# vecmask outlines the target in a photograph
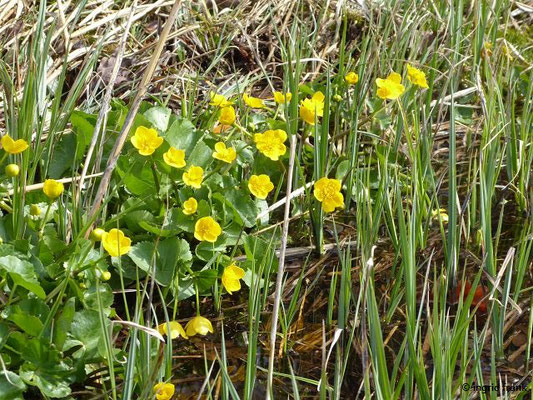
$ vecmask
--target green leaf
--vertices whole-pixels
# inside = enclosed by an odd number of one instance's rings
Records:
[[[179,118],[171,125],[167,132],[165,136],[165,140],[172,146],[178,149],[184,150],[188,156],[192,151],[194,146],[200,139],[202,135],[199,133],[195,132],[195,128],[193,124],[187,119]]]
[[[201,271],[196,275],[195,279],[198,286],[199,291],[202,292],[207,290],[211,288],[214,284],[218,276],[218,271],[211,269],[207,269],[202,271]]]
[[[25,288],[39,297],[43,299],[47,296],[46,295],[42,287],[40,286],[33,268],[32,264],[26,261],[21,260],[15,256],[7,256],[3,257],[0,257],[0,268],[6,270],[16,284]]]
[[[196,143],[194,148],[190,154],[187,158],[187,168],[193,165],[195,166],[199,166],[205,169],[206,166],[213,160],[212,156],[213,150],[202,141]]]
[[[153,243],[149,242],[140,242],[132,246],[128,254],[137,267],[146,272],[150,270],[152,263],[152,256],[154,251],[154,247]]]
[[[159,260],[156,271],[156,279],[158,283],[164,286],[168,286],[171,282],[178,264],[186,263],[192,261],[192,255],[190,251],[189,244],[187,241],[173,237],[161,241],[158,246]]]
[[[101,336],[99,316],[98,312],[93,310],[83,310],[75,313],[70,329],[72,337],[82,343],[86,351],[91,351],[97,348],[99,344]]]
[[[248,194],[238,190],[232,189],[224,191],[224,194],[218,193],[214,194],[213,197],[230,207],[234,212],[236,219],[241,225],[243,224],[247,227],[253,227],[258,216],[257,208],[255,203]]]
[[[51,159],[48,170],[48,175],[54,179],[59,179],[65,172],[71,168],[75,159],[77,143],[75,135],[71,134],[64,134],[59,142],[54,145],[52,150]]]
[[[162,132],[166,131],[167,129],[171,113],[171,111],[169,108],[156,106],[149,109],[143,114],[149,122],[158,130]]]
[[[62,309],[61,313],[55,322],[54,327],[54,333],[53,340],[58,349],[62,350],[65,342],[67,338],[67,334],[70,329],[75,313],[75,299],[76,298],[72,297],[67,300]]]
[[[335,178],[341,181],[342,182],[345,177],[349,172],[350,166],[350,160],[344,160],[338,164],[336,172]]]
[[[98,292],[96,286],[92,286],[83,293],[83,299],[87,309],[98,310],[102,308],[105,314],[109,315],[111,307],[113,303],[113,294],[111,289],[108,284],[103,283],[99,285],[99,289]],[[98,300],[98,295],[99,293],[101,304],[99,306]]]
[[[26,386],[20,377],[16,374],[10,371],[4,370],[0,372],[0,400],[17,400],[22,399],[21,393],[26,390]]]
[[[225,253],[226,249],[226,243],[225,236],[221,235],[215,243],[212,243],[204,241],[198,244],[195,249],[195,252],[198,258],[205,261],[209,261],[216,253]]]
[[[135,195],[142,196],[151,193],[155,193],[155,184],[153,174],[148,163],[136,162],[132,163],[130,158],[126,156],[121,156],[117,163],[117,171],[127,189]]]

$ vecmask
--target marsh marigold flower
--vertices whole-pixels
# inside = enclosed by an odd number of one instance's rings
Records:
[[[236,150],[232,147],[227,148],[224,142],[217,142],[215,145],[215,150],[212,154],[213,158],[223,161],[227,163],[231,163],[236,159],[237,153],[236,155]]]
[[[165,163],[172,167],[177,168],[182,168],[186,166],[185,157],[185,151],[183,150],[177,149],[174,147],[170,147],[168,151],[163,154],[163,159]]]
[[[322,92],[318,91],[313,95],[311,99],[307,98],[300,102],[300,117],[306,122],[311,125],[315,125],[315,117],[322,117],[324,108],[324,100],[325,96]]]
[[[7,153],[12,154],[18,154],[26,150],[29,146],[27,142],[23,139],[14,140],[7,134],[0,139],[3,148]]]
[[[245,103],[248,107],[260,109],[265,107],[265,106],[262,99],[250,96],[246,94],[243,94],[243,99]]]
[[[254,135],[254,140],[256,144],[258,150],[263,154],[272,160],[277,161],[280,157],[286,153],[286,147],[284,144],[287,138],[287,135],[285,131],[280,129],[275,130],[268,130],[263,133],[258,133]]]
[[[207,217],[203,217],[198,220],[195,225],[194,236],[197,240],[202,241],[206,241],[214,243],[223,231],[220,226],[212,217],[208,216]]]
[[[46,179],[43,186],[43,191],[46,196],[51,200],[55,200],[56,199],[61,195],[64,190],[64,185],[60,182],[53,179]]]
[[[203,335],[207,335],[208,332],[213,333],[213,328],[211,322],[207,318],[200,316],[196,316],[189,321],[186,325],[185,329],[186,333],[189,337],[195,336],[197,334]]]
[[[233,124],[234,123],[236,119],[236,115],[235,110],[232,106],[225,106],[227,107],[224,107],[220,110],[220,114],[218,120],[220,124],[229,126]]]
[[[158,324],[157,331],[162,335],[168,335],[173,339],[175,339],[181,336],[182,337],[186,339],[188,339],[188,337],[184,329],[180,323],[176,321],[169,321],[168,325],[166,322],[165,322],[159,325]],[[168,326],[170,326],[170,336],[168,333]]]
[[[110,256],[114,257],[118,257],[128,253],[131,247],[131,239],[126,236],[121,230],[114,228],[109,231],[110,232],[105,232],[102,236],[102,242],[104,249],[108,252]]]
[[[274,186],[270,179],[268,175],[264,174],[259,175],[252,175],[248,183],[248,187],[251,193],[255,196],[260,199],[266,199],[270,191],[274,190]]]
[[[407,64],[407,66],[408,78],[410,82],[422,88],[428,88],[426,77],[424,72],[414,67],[409,64]]]
[[[228,101],[226,97],[223,95],[212,92],[210,94],[211,100],[209,104],[213,106],[221,107],[225,107],[229,106],[233,103],[229,101]]]
[[[192,197],[191,197],[183,203],[183,213],[186,215],[191,215],[193,214],[197,211],[198,203],[196,199]]]
[[[286,92],[288,93],[284,94],[281,92],[275,91],[273,94],[275,102],[278,104],[284,104],[290,102],[292,98],[292,93],[290,92]]]
[[[376,84],[378,87],[377,94],[379,98],[386,99],[396,99],[404,92],[405,88],[401,83],[401,76],[395,72],[391,72],[386,79],[376,78]]]
[[[349,84],[354,85],[358,82],[359,78],[358,74],[352,71],[345,75],[345,81]]]
[[[233,263],[226,267],[223,272],[222,279],[222,283],[227,292],[231,294],[241,289],[241,285],[240,280],[244,277],[245,271]]]
[[[192,187],[197,189],[200,188],[203,180],[203,174],[204,172],[202,168],[198,166],[191,166],[188,171],[183,173],[182,178],[185,184]]]
[[[169,400],[171,399],[175,392],[175,387],[173,384],[160,382],[155,385],[154,384],[153,391],[157,400]]]
[[[152,128],[148,128],[143,126],[139,126],[136,130],[134,136],[130,139],[132,144],[138,150],[139,154],[144,156],[148,156],[154,153],[157,148],[163,143],[163,138],[159,136],[156,130]]]
[[[338,207],[342,208],[344,205],[344,199],[342,193],[340,192],[341,188],[341,182],[336,179],[331,179],[324,177],[315,182],[314,187],[314,197],[322,203],[322,207],[325,212],[332,212]]]

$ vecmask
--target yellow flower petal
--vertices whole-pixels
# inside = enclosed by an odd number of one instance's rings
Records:
[[[187,185],[197,189],[200,188],[203,180],[203,174],[204,172],[202,168],[197,166],[191,166],[187,172],[184,172],[182,176],[183,182]]]
[[[107,232],[102,235],[102,243],[105,250],[113,257],[118,257],[128,253],[131,247],[131,239],[126,236],[121,230],[114,228]]]
[[[173,384],[160,382],[155,385],[154,384],[153,391],[157,400],[169,400],[171,399],[175,392],[175,387]]]
[[[221,108],[220,113],[218,120],[220,124],[229,126],[233,124],[234,123],[236,119],[236,115],[235,110],[232,106],[228,106]]]
[[[203,217],[198,220],[195,225],[194,237],[200,241],[206,241],[214,243],[223,231],[220,226],[212,217],[208,216],[207,217]]]
[[[227,148],[224,142],[219,142],[215,144],[215,150],[212,155],[214,158],[223,161],[227,163],[231,163],[236,159],[237,153],[236,155],[236,151],[233,147]]]
[[[173,147],[170,147],[168,151],[163,154],[163,159],[165,163],[172,167],[177,168],[182,168],[186,166],[185,157],[185,153],[183,150],[177,149]]]
[[[22,152],[28,148],[29,147],[28,143],[24,140],[22,139],[14,140],[7,134],[0,139],[3,148],[7,153],[12,154],[18,154]]]
[[[243,94],[243,99],[246,105],[252,108],[255,108],[260,109],[265,107],[265,106],[262,99],[250,96],[246,95],[248,94]]]
[[[162,335],[168,335],[168,326],[170,326],[170,336],[173,340],[181,336],[182,337],[186,339],[188,339],[188,337],[184,329],[180,323],[176,321],[170,321],[168,324],[165,322],[161,324],[157,327],[158,332]]]
[[[359,79],[358,74],[352,71],[345,75],[345,81],[349,84],[353,85],[357,83]]]
[[[54,200],[60,196],[64,190],[64,184],[53,179],[46,179],[43,186],[43,191],[46,196],[51,200]]]
[[[258,133],[254,135],[254,140],[256,144],[258,150],[263,154],[272,160],[277,161],[280,157],[286,153],[286,147],[284,144],[287,138],[286,132],[280,129],[275,130],[268,130],[263,133]]]
[[[159,136],[156,130],[152,128],[148,128],[143,126],[139,126],[136,130],[134,135],[130,140],[134,147],[138,150],[139,154],[144,156],[148,156],[154,153],[157,148],[163,143],[163,138]]]
[[[186,325],[185,329],[186,333],[189,337],[195,336],[197,334],[203,335],[207,335],[207,333],[213,333],[213,328],[211,322],[207,318],[200,316],[196,316],[189,321]]]
[[[196,199],[192,197],[191,197],[183,203],[183,213],[186,215],[191,215],[193,214],[197,211],[198,203]]]
[[[325,212],[331,212],[338,208],[344,207],[344,199],[342,194],[340,191],[342,186],[340,181],[336,179],[331,179],[324,177],[315,182],[314,187],[314,191],[313,193],[315,198],[322,203],[322,207]]]
[[[248,183],[248,187],[251,193],[255,196],[260,199],[266,199],[270,191],[274,190],[274,185],[270,180],[269,176],[265,174],[259,175],[252,175]]]

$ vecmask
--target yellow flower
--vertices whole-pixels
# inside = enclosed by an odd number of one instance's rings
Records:
[[[345,75],[345,81],[349,84],[354,85],[358,82],[359,78],[358,74],[352,71]]]
[[[154,385],[153,390],[157,400],[170,400],[174,394],[175,392],[175,388],[174,384],[161,382]]]
[[[235,109],[231,106],[225,106],[227,107],[223,107],[220,111],[220,114],[218,120],[220,124],[229,126],[233,124],[235,122],[236,116]]]
[[[243,94],[243,99],[246,105],[252,108],[258,108],[256,109],[264,108],[265,106],[262,99],[250,96],[246,95],[248,94]]]
[[[258,133],[254,135],[254,140],[256,144],[258,150],[273,161],[277,161],[282,154],[283,156],[286,152],[286,147],[284,144],[287,138],[287,135],[285,131],[280,129],[275,130],[268,130],[263,133]]]
[[[144,156],[148,156],[154,153],[154,152],[163,142],[163,138],[159,136],[156,130],[152,128],[148,128],[143,126],[139,126],[136,130],[134,135],[131,139],[131,142],[136,149],[138,149],[139,154]]]
[[[251,193],[255,196],[260,199],[266,199],[270,191],[274,190],[274,185],[270,180],[269,176],[265,174],[258,175],[252,175],[248,183],[248,187]]]
[[[186,164],[185,159],[185,151],[171,147],[170,147],[168,151],[163,154],[163,158],[166,164],[167,164],[172,167],[177,168],[181,168],[185,167]]]
[[[43,191],[46,196],[51,200],[54,200],[60,196],[64,190],[64,184],[53,179],[46,179],[43,186]]]
[[[276,91],[273,93],[275,102],[279,104],[284,104],[290,102],[292,98],[292,94],[291,92],[287,92],[285,95],[281,92]]]
[[[131,239],[125,236],[125,234],[119,229],[114,228],[107,232],[102,235],[102,243],[105,250],[113,257],[118,257],[128,253],[131,247]]]
[[[186,215],[191,215],[193,214],[197,211],[198,203],[196,199],[192,197],[191,197],[183,203],[183,213]]]
[[[160,324],[157,328],[158,332],[162,335],[168,335],[168,325],[170,325],[170,336],[173,340],[181,336],[182,337],[186,339],[188,339],[188,337],[184,329],[180,323],[176,321],[170,321],[167,326],[167,322]]]
[[[195,225],[194,237],[200,241],[207,241],[213,243],[217,240],[218,236],[223,232],[219,224],[211,217],[207,216],[208,217],[203,217],[198,220]]]
[[[448,213],[447,215],[447,211],[445,208],[441,208],[437,210],[432,210],[431,215],[433,219],[438,220],[442,220],[443,224],[447,224],[449,220]]]
[[[392,72],[386,79],[376,78],[376,84],[378,87],[377,94],[379,98],[386,99],[396,99],[404,92],[405,88],[401,83],[401,77],[397,72]]]
[[[233,292],[239,291],[241,287],[240,280],[244,275],[244,270],[232,263],[232,264],[226,267],[223,272],[222,279],[222,283],[227,292],[230,294]]]
[[[300,102],[300,116],[303,120],[311,125],[315,125],[315,117],[323,117],[324,101],[324,94],[321,92],[316,92],[311,99],[307,98]]]
[[[221,107],[225,107],[229,106],[233,103],[229,101],[228,101],[226,97],[223,95],[212,92],[210,94],[211,100],[209,104],[213,106]]]
[[[213,328],[211,322],[207,318],[200,316],[196,316],[189,321],[186,325],[185,329],[188,336],[191,337],[197,334],[203,335],[207,335],[208,332],[213,333]]]
[[[14,140],[7,134],[1,138],[1,143],[3,148],[7,153],[12,154],[18,154],[22,152],[28,148],[28,143],[23,139]]]
[[[203,180],[203,174],[204,172],[202,168],[197,166],[191,166],[188,171],[183,173],[182,178],[185,184],[194,188],[200,188]]]
[[[331,179],[324,177],[315,182],[314,187],[314,197],[322,203],[322,207],[325,212],[332,212],[338,207],[342,208],[344,205],[344,199],[342,193],[340,192],[341,188],[341,182],[336,179]]]
[[[424,88],[428,88],[428,85],[426,79],[425,73],[409,64],[407,64],[407,66],[408,78],[410,82],[420,87]]]
[[[215,150],[212,155],[214,158],[223,161],[227,163],[232,163],[236,158],[236,150],[232,147],[227,148],[224,142],[219,142],[215,144]]]

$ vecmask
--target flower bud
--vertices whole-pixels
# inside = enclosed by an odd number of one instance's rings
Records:
[[[20,169],[18,165],[14,164],[10,164],[5,167],[5,172],[7,176],[11,177],[15,177],[19,175],[20,171]]]

